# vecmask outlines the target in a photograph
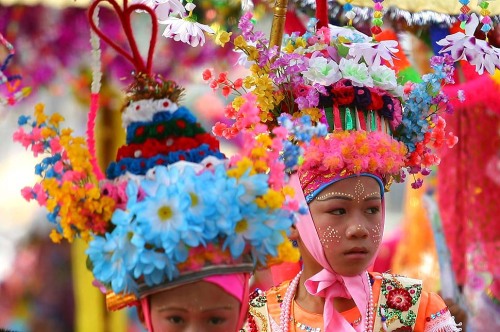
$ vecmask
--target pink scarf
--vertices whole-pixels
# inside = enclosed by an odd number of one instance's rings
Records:
[[[297,225],[296,225],[302,240],[306,247],[313,257],[323,268],[321,271],[305,281],[305,287],[309,293],[316,296],[320,296],[325,298],[325,303],[323,315],[325,331],[344,331],[342,332],[362,331],[366,325],[366,309],[369,302],[370,285],[364,272],[358,275],[350,277],[346,277],[338,274],[331,268],[326,258],[315,227],[311,214],[309,212],[300,216]],[[353,299],[361,314],[362,318],[362,323],[354,327],[333,307],[333,299],[339,297]],[[302,204],[307,204],[301,186],[298,176],[295,174],[291,176],[290,185],[294,188],[295,194],[295,198]],[[382,212],[384,217],[384,208]]]
[[[249,289],[248,285],[250,276],[245,273],[237,273],[233,274],[209,276],[201,280],[212,283],[218,286],[241,302],[241,306],[238,321],[238,328],[242,327],[245,320],[248,308],[249,296]],[[141,304],[145,322],[148,332],[153,332],[153,329],[149,304],[149,298],[147,297],[141,299]]]

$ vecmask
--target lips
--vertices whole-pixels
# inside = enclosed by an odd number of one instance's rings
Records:
[[[357,255],[365,255],[369,252],[368,251],[365,247],[354,247],[344,252],[344,255],[352,256]]]

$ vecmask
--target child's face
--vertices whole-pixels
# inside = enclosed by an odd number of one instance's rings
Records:
[[[356,275],[366,270],[372,262],[382,239],[383,225],[382,203],[379,185],[375,179],[364,176],[341,180],[334,183],[321,192],[309,205],[310,211],[328,262],[334,271],[345,276],[351,276]]]
[[[197,331],[201,332],[222,331],[234,332],[238,330],[237,326],[240,309],[240,304],[238,300],[224,291],[219,287],[211,283],[203,281],[180,286],[151,296],[150,300],[151,318],[154,332],[178,332]]]

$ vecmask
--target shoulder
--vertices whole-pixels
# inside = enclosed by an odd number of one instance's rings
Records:
[[[422,290],[422,281],[417,279],[410,278],[399,275],[372,273],[374,303],[377,303],[375,317],[375,331],[379,327],[391,328],[391,330],[400,329],[403,331],[428,332],[441,331],[460,331],[444,302],[437,294],[426,292]]]

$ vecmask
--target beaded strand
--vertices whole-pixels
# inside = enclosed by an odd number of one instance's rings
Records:
[[[492,28],[492,21],[489,15],[491,13],[488,9],[490,0],[479,0],[477,5],[481,8],[480,12],[481,18],[481,23],[484,25],[481,27],[481,31],[483,31],[486,35],[486,41],[488,41],[488,33]]]
[[[299,283],[302,272],[301,270],[291,282],[285,294],[285,296],[281,305],[280,321],[280,325],[279,332],[288,332],[291,319],[290,315],[294,297]],[[374,320],[374,310],[373,295],[371,281],[370,276],[367,271],[366,274],[369,290],[369,298],[368,305],[366,310],[366,314],[365,327],[364,332],[373,332],[372,328]]]
[[[343,7],[343,9],[345,13],[345,15],[348,20],[348,25],[351,26],[356,15],[356,14],[353,10],[354,6],[353,8],[352,1],[354,0],[346,0],[346,2]]]
[[[470,2],[469,0],[459,0],[459,1],[462,5],[462,7],[460,9],[461,13],[458,17],[458,19],[461,23],[460,24],[461,29],[464,30],[465,30],[465,26],[470,16],[469,14],[471,9],[470,8],[468,5]]]
[[[383,24],[383,4],[384,0],[373,0],[374,4],[374,9],[372,22],[373,26],[371,27],[371,31],[374,36],[380,34],[382,31],[381,27]]]

